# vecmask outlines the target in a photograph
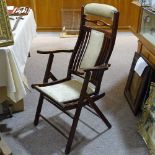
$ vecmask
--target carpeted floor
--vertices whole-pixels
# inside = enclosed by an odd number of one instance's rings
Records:
[[[97,103],[106,116],[110,121],[112,125],[111,129],[105,132],[106,128],[103,123],[89,112],[85,110],[82,111],[81,119],[86,121],[92,128],[97,130],[100,133],[97,133],[89,127],[80,122],[77,130],[71,155],[147,155],[148,151],[144,142],[137,132],[136,125],[138,120],[131,111],[127,103],[123,93],[133,56],[137,48],[137,38],[128,32],[119,32],[117,38],[115,47],[112,55],[110,61],[112,65],[110,69],[105,74],[102,84],[101,90],[106,92],[106,96]],[[22,112],[14,114],[12,118],[2,121],[1,124],[6,124],[10,131],[3,133],[5,139],[9,145],[13,152],[13,155],[63,155],[66,143],[66,139],[45,122],[41,120],[39,125],[36,127],[33,126],[33,121],[37,104],[39,94],[35,91],[31,89],[27,94],[24,100],[25,104],[25,110]],[[39,33],[33,42],[31,50],[31,57],[28,59],[25,71],[31,86],[32,83],[41,83],[47,60],[47,56],[43,55],[38,55],[36,52],[37,49],[46,49],[46,50],[66,47],[71,48],[75,45],[76,38],[62,38],[60,39],[57,33]],[[69,125],[71,124],[71,120],[54,107],[47,103],[43,108],[43,113],[52,121],[53,121],[68,133]],[[57,54],[54,60],[53,70],[59,79],[66,75],[66,70],[70,54]]]

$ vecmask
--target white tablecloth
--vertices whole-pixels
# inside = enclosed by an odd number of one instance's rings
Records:
[[[27,16],[23,16],[24,19],[19,21],[19,23],[15,31],[13,31],[14,40],[14,44],[15,45],[2,48],[0,48],[0,86],[6,86],[7,88],[7,94],[9,98],[15,102],[17,102],[23,98],[26,94],[26,92],[24,84],[24,70],[26,62],[32,41],[32,40],[36,34],[36,24],[34,18],[33,11],[31,10]],[[13,27],[15,20],[10,20],[11,24],[12,28]]]

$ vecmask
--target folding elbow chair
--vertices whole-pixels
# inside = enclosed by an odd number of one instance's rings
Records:
[[[90,3],[81,8],[81,20],[79,36],[75,46],[74,50],[40,51],[37,53],[44,54],[49,54],[49,59],[47,65],[43,82],[43,84],[33,84],[32,87],[33,88],[40,92],[40,96],[34,122],[34,125],[37,125],[39,121],[39,116],[49,122],[41,113],[43,102],[44,99],[48,101],[73,119],[73,120],[66,147],[65,152],[67,155],[70,151],[76,129],[82,108],[88,106],[94,110],[96,115],[103,120],[103,121],[107,126],[110,130],[111,125],[95,103],[98,100],[104,97],[105,93],[100,93],[100,88],[104,71],[108,69],[109,67],[108,61],[112,53],[115,42],[118,25],[119,14],[118,10],[114,7],[109,5],[104,4]],[[51,71],[51,68],[53,60],[55,54],[62,52],[72,52],[69,64],[66,78],[58,81]],[[68,111],[74,109],[76,110],[74,116],[71,116]],[[53,80],[52,82],[48,82],[49,78]],[[81,80],[79,80],[79,76]]]

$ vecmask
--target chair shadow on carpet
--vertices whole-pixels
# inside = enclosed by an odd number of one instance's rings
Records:
[[[121,137],[125,145],[129,148],[134,148],[138,146],[142,145],[140,140],[135,140],[136,138],[140,138],[136,131],[136,122],[137,120],[132,113],[127,103],[123,93],[124,88],[126,79],[125,77],[124,79],[120,80],[116,85],[106,92],[106,96],[98,102],[98,105],[101,109],[105,115],[110,121],[112,125],[112,129],[108,130],[108,132],[106,127],[100,119],[96,119],[96,116],[92,116],[89,111],[83,110],[81,115],[82,119],[80,120],[85,120],[91,126],[88,126],[80,121],[79,122],[76,134],[74,140],[72,150],[70,154],[80,154],[81,149],[84,149],[85,146],[99,137],[105,134],[106,137],[113,142],[113,138],[111,134],[117,129],[121,135]],[[64,150],[66,145],[67,140],[58,132],[53,128],[43,121],[41,119],[39,125],[36,127],[31,123],[25,126],[21,129],[13,133],[13,138],[17,141],[31,154],[43,155],[48,154],[64,154]],[[65,118],[62,113],[48,118],[51,121],[61,129],[65,130],[65,133],[69,133],[70,126],[71,120]],[[93,131],[97,129],[97,132]],[[111,144],[108,145],[111,147]],[[106,144],[106,138],[105,142]],[[117,139],[116,140],[117,143]]]
[[[13,138],[25,148],[25,150],[31,154],[43,155],[48,154],[64,154],[64,150],[67,142],[66,138],[62,136],[62,135],[51,126],[41,119],[40,122],[38,126],[36,127],[35,128],[33,124],[30,124],[25,126],[21,129],[17,131],[12,134]],[[76,150],[77,146],[80,149],[82,147],[95,139],[108,130],[106,126],[105,125],[95,121],[95,117],[97,117],[98,116],[94,116],[94,117],[87,121],[89,122],[93,120],[94,119],[94,125],[93,122],[90,126],[83,122],[79,121],[78,127],[75,136],[73,144],[72,151]],[[65,114],[61,113],[57,115],[49,118],[48,119],[55,125],[61,129],[63,129],[63,133],[64,131],[66,135],[68,135],[71,123],[71,119],[67,119],[65,121],[63,115]],[[83,110],[82,115],[82,117],[86,117],[86,115],[91,115],[89,114],[90,112],[89,111]],[[97,130],[96,131],[95,126],[99,126]],[[73,152],[69,153],[72,154],[72,153]]]

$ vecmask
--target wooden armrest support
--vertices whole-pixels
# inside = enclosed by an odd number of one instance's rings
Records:
[[[85,73],[86,72],[82,69],[80,68],[75,72],[80,75],[84,75]]]
[[[74,51],[72,50],[62,50],[48,51],[42,51],[38,50],[37,53],[40,54],[51,54],[64,52],[65,53],[70,53]]]

